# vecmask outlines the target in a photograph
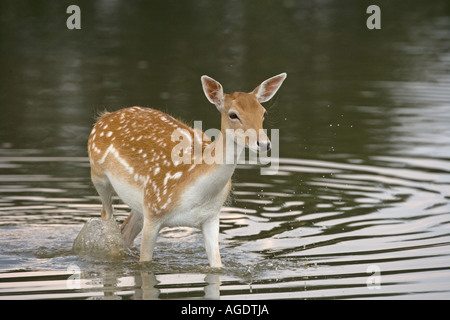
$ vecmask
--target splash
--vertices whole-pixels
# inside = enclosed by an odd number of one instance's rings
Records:
[[[85,224],[74,241],[73,249],[76,253],[81,254],[100,256],[117,257],[121,256],[126,251],[126,247],[122,238],[119,226],[114,220],[104,220],[100,218],[92,218]]]

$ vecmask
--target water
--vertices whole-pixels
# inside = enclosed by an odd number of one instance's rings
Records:
[[[284,0],[283,5],[262,1],[256,6],[235,1],[213,6],[203,1],[177,6],[121,2],[81,2],[82,30],[68,31],[65,27],[65,4],[6,1],[0,5],[0,251],[0,299],[142,299],[153,298],[290,299],[343,298],[450,299],[450,17],[446,1],[421,1],[381,3],[382,30],[370,31],[365,28],[366,5],[357,0],[343,3],[317,1],[300,4]],[[289,75],[273,102],[266,103],[269,113],[266,127],[280,129],[280,166],[277,175],[261,176],[258,166],[240,165],[235,174],[232,196],[221,212],[220,241],[224,270],[209,269],[200,231],[189,228],[171,228],[162,230],[152,263],[142,265],[138,263],[140,236],[136,241],[137,247],[118,257],[76,254],[71,246],[86,221],[100,216],[101,203],[90,181],[86,144],[96,111],[134,105],[153,106],[189,121],[204,120],[203,129],[220,126],[217,112],[201,93],[200,76],[205,73],[221,81],[226,91],[251,90],[263,80],[285,70]],[[123,221],[129,209],[116,198],[116,220]]]

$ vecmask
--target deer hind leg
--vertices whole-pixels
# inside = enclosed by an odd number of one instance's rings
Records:
[[[133,210],[132,210],[126,220],[122,224],[120,228],[125,245],[130,249],[133,245],[134,241],[136,237],[142,230],[144,222],[143,213]]]
[[[101,217],[105,220],[110,220],[113,216],[112,197],[114,190],[107,177],[101,178],[91,173],[92,181],[100,197],[102,202],[102,206]]]
[[[219,226],[220,222],[219,217],[219,212],[217,215],[204,222],[202,226],[202,231],[204,239],[205,248],[207,253],[209,263],[211,267],[216,268],[221,268],[222,265],[219,248]]]

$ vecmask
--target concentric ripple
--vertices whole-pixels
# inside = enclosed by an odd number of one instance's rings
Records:
[[[72,250],[73,241],[85,221],[98,216],[100,202],[89,182],[87,158],[72,159],[19,157],[1,158],[5,174],[0,175],[0,188],[3,192],[0,207],[0,233],[1,249],[0,298],[113,298],[134,299],[150,297],[168,298],[195,297],[274,299],[297,298],[448,297],[450,285],[450,169],[450,161],[446,159],[381,156],[363,160],[347,156],[346,162],[284,158],[280,159],[279,175],[259,176],[257,167],[243,166],[238,168],[231,199],[221,213],[221,249],[225,268],[219,272],[209,269],[199,230],[184,227],[163,229],[155,251],[155,261],[142,267],[138,262],[139,237],[136,242],[137,248],[124,257],[107,261],[94,257],[76,255]],[[128,209],[117,200],[116,219],[123,220]],[[71,286],[68,280],[76,280],[77,287]],[[52,168],[52,172],[45,172],[44,167]]]

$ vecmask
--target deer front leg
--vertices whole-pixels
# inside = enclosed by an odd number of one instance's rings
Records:
[[[142,239],[141,247],[140,260],[142,262],[151,261],[152,259],[154,249],[160,228],[160,224],[156,223],[147,217],[149,215],[145,215],[144,219]]]

